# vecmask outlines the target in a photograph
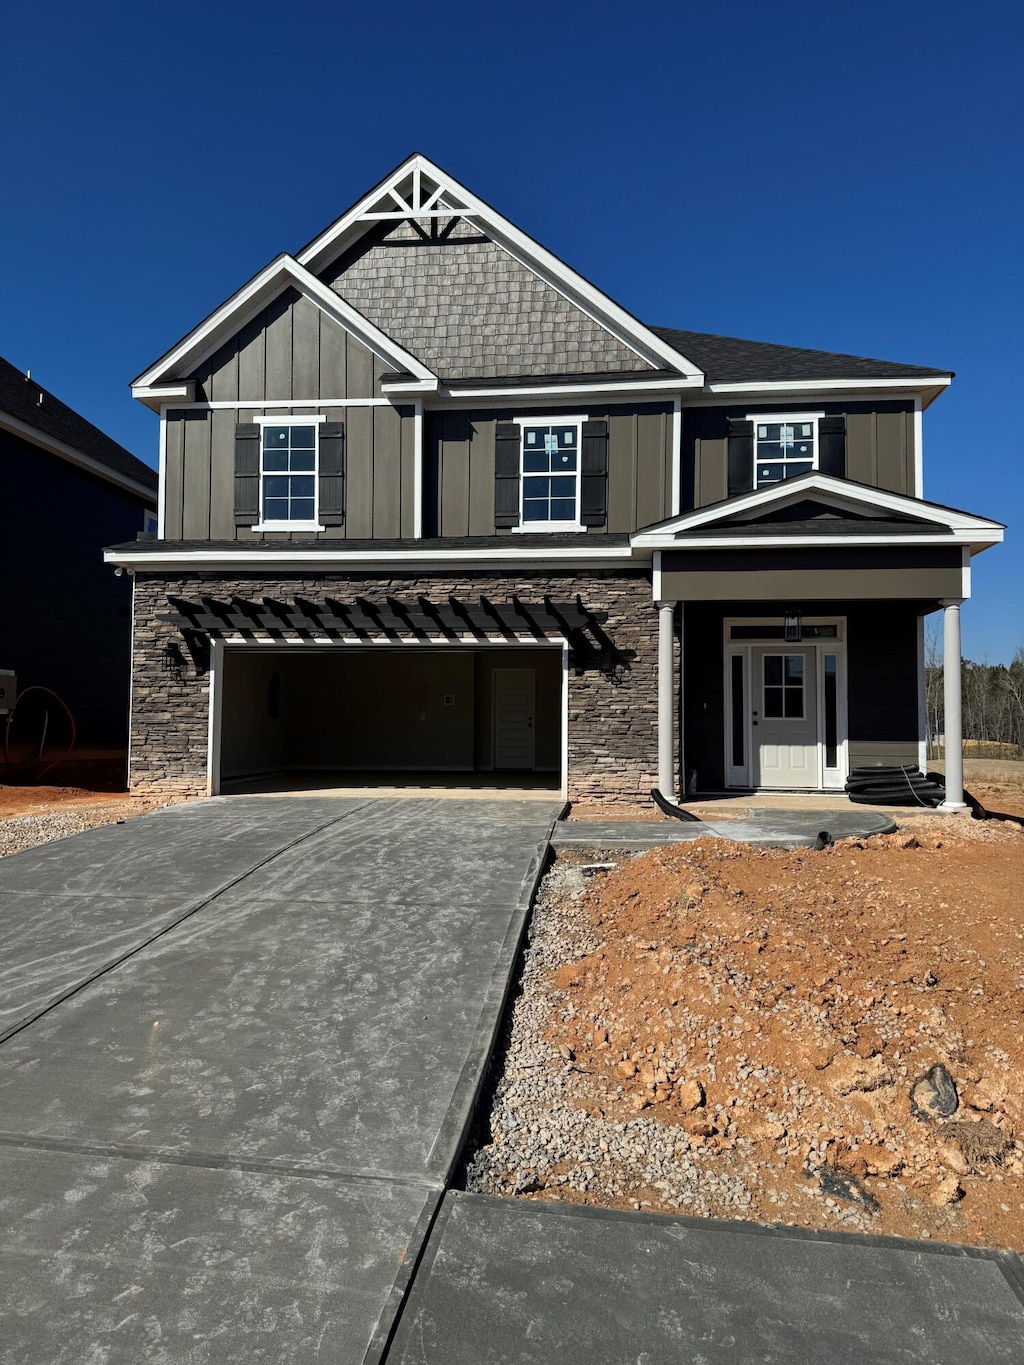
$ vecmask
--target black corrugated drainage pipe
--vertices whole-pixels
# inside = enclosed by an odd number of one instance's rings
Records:
[[[705,823],[690,812],[667,800],[657,788],[651,790],[651,797],[654,802],[663,813],[678,820],[699,823]]]

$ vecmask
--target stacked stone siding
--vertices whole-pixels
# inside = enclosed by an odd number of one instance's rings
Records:
[[[443,377],[481,377],[646,370],[647,363],[496,243],[483,236],[471,220],[441,220],[431,232],[402,223],[373,232],[324,273],[325,282],[394,340]]]
[[[499,603],[516,594],[526,601],[572,601],[578,592],[586,609],[609,614],[601,628],[617,650],[630,657],[613,669],[596,668],[593,660],[578,674],[570,660],[568,683],[568,795],[571,800],[622,802],[645,800],[657,780],[657,669],[658,625],[649,576],[642,572],[594,571],[580,576],[537,573],[420,574],[367,577],[351,574],[277,576],[197,574],[172,578],[137,573],[135,580],[135,627],[130,779],[133,790],[201,794],[207,791],[210,675],[195,668],[179,630],[157,616],[174,612],[169,597],[305,599],[321,603],[326,596],[351,601],[360,596],[382,604],[388,595],[411,600],[420,594],[443,605],[450,594],[471,602],[482,594]],[[177,645],[188,664],[168,667],[168,645]]]

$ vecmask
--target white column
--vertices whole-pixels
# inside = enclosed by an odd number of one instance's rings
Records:
[[[674,774],[675,761],[674,744],[674,602],[660,600],[657,604],[659,615],[658,689],[658,749],[659,753],[658,782],[660,792],[668,801],[677,802]]]
[[[943,659],[946,798],[938,809],[950,812],[958,812],[967,809],[963,796],[961,661],[961,640],[960,609],[963,599],[949,599],[942,602],[944,610],[944,646]]]

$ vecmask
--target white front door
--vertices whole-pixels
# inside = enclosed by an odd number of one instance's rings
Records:
[[[532,770],[535,765],[535,674],[534,668],[494,668],[493,673],[493,730],[494,768],[500,770]]]
[[[795,645],[755,647],[751,652],[752,752],[755,768],[755,785],[772,788],[817,788],[819,784],[816,655],[815,648]]]

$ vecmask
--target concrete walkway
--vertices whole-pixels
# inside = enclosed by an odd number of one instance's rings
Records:
[[[0,861],[0,1179],[0,1359],[26,1365],[242,1362],[357,1362],[379,1358],[410,1271],[456,1158],[500,1013],[554,804],[468,801],[233,798],[179,806]]]
[[[898,1240],[768,1229],[751,1224],[642,1214],[457,1193],[447,1195],[389,1355],[389,1365],[668,1365],[741,1365],[755,1361],[773,1365],[1001,1365],[1021,1359],[1024,1338],[1024,1268],[1018,1256]]]
[[[867,808],[851,806],[844,810],[763,809],[750,811],[745,818],[713,820],[709,817],[697,823],[671,819],[662,821],[620,821],[559,820],[552,841],[556,847],[605,848],[643,848],[690,842],[703,837],[712,837],[762,846],[792,849],[814,846],[821,831],[827,831],[833,840],[893,832],[898,828],[888,814]]]

